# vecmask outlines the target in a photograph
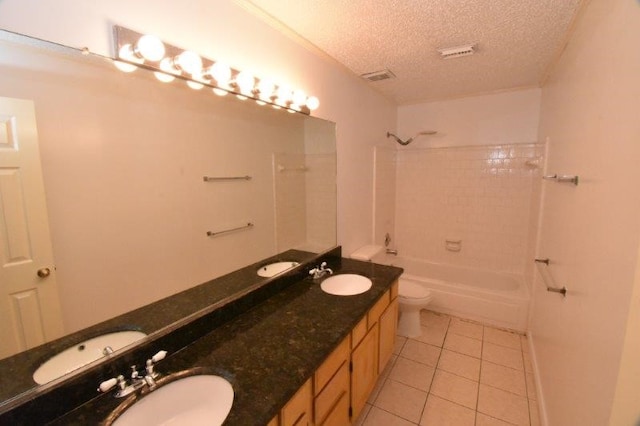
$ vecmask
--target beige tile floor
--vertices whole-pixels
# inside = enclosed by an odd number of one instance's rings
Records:
[[[410,425],[433,426],[462,426],[539,425],[538,412],[534,382],[526,337],[521,335],[473,322],[428,311],[421,311],[421,336],[410,339],[398,336],[393,356],[379,380],[366,406],[356,424],[360,426],[403,426]]]

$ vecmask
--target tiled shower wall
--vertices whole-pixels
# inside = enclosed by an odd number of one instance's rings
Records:
[[[540,179],[543,149],[541,144],[515,144],[508,145],[443,148],[409,149],[399,150],[396,154],[396,180],[395,243],[401,255],[435,262],[500,271],[523,273],[530,239],[530,220],[533,192]],[[446,250],[446,240],[461,240],[461,250],[457,252]]]

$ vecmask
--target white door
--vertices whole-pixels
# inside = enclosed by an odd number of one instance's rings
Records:
[[[40,162],[34,105],[32,101],[0,97],[0,359],[61,336],[63,330],[58,291],[56,283],[44,188]]]

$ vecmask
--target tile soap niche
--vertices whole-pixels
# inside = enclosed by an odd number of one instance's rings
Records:
[[[462,240],[457,238],[451,238],[445,240],[445,247],[447,251],[456,252],[460,252],[462,247]]]

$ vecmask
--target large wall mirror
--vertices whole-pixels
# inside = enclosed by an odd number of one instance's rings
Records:
[[[59,307],[48,308],[61,324],[50,336],[43,330],[43,341],[77,331],[292,248],[317,253],[336,246],[335,127],[333,123],[236,98],[232,93],[220,98],[207,89],[195,91],[179,80],[167,85],[156,80],[151,72],[141,70],[128,74],[117,70],[110,60],[73,49],[0,31],[0,156],[0,239],[0,257],[4,266],[32,262],[36,269],[21,278],[2,272],[2,348],[0,357],[5,359],[42,342],[22,332],[11,317],[50,302]],[[40,164],[26,162],[19,167],[40,167],[44,184],[45,216],[19,192],[33,183],[7,159],[15,149],[28,150],[34,140],[38,143]],[[49,225],[53,260],[37,259],[38,251],[20,240],[21,232],[34,233],[41,228],[37,223]],[[12,120],[14,108],[30,109],[36,121]],[[30,297],[48,282],[55,282],[55,292],[34,301]],[[225,178],[250,177],[205,181],[204,176]],[[35,226],[26,220],[37,216]]]

